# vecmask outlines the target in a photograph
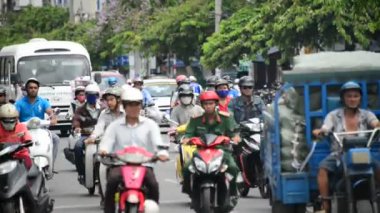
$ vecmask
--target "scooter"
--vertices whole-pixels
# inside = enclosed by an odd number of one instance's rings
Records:
[[[105,155],[101,159],[101,163],[109,167],[119,166],[121,170],[123,181],[118,188],[117,196],[118,207],[117,212],[129,213],[154,212],[158,212],[158,205],[154,201],[146,200],[145,197],[143,183],[147,168],[143,164],[157,161],[157,157],[143,148],[139,147],[131,146],[126,148],[115,153]]]
[[[53,169],[53,141],[51,133],[48,129],[51,124],[50,120],[42,120],[38,117],[34,117],[25,122],[25,123],[32,137],[33,141],[33,146],[29,147],[31,157],[38,168],[38,169],[44,173],[46,179],[48,180],[52,179],[54,174]],[[54,110],[54,114],[57,115],[60,113],[60,109],[56,108]]]
[[[74,132],[69,136],[68,140],[68,144],[66,148],[64,148],[64,154],[66,159],[74,165],[75,165],[75,157],[74,148],[77,141],[80,140],[81,136],[81,134],[79,133],[74,133]]]
[[[224,151],[217,148],[217,146],[228,145],[230,140],[228,137],[209,134],[205,134],[202,139],[197,137],[191,138],[190,142],[198,147],[198,151],[194,153],[189,170],[191,174],[191,191],[192,205],[196,212],[200,213],[229,212],[230,208],[229,204],[231,203],[229,184],[232,178],[226,171],[228,167],[223,161],[224,155]]]
[[[240,131],[242,142],[237,145],[235,149],[235,153],[236,161],[239,167],[242,172],[243,182],[238,184],[238,188],[239,192],[242,197],[246,197],[251,187],[252,188],[258,187],[258,188],[263,199],[268,198],[268,187],[267,182],[264,176],[263,166],[260,154],[261,140],[261,136],[263,125],[259,118],[252,118],[247,121],[241,122],[240,127]]]
[[[85,153],[85,182],[84,186],[87,188],[90,195],[93,195],[95,191],[96,185],[99,181],[99,169],[100,163],[96,155],[98,151],[98,145],[101,139],[97,138],[93,144],[86,144]],[[102,189],[100,185],[99,188],[100,193],[102,193]]]
[[[14,160],[13,155],[22,149],[33,145],[33,141],[25,144],[15,143],[2,143],[1,146],[5,147],[0,152],[0,179],[3,181],[0,181],[0,212],[9,213],[34,212],[35,213],[48,213],[52,212],[55,200],[51,199],[46,188],[44,174],[33,164],[29,171],[26,170],[24,163],[20,160]]]

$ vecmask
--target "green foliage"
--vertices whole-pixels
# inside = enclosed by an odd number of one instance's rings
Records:
[[[250,6],[246,6],[233,15],[230,19],[222,22],[221,32],[213,35],[208,40],[203,46],[203,53],[202,62],[209,67],[212,68],[219,66],[229,66],[236,63],[243,54],[247,54],[252,59],[258,54],[265,54],[270,47],[274,46],[278,46],[284,54],[285,58],[292,57],[300,47],[305,46],[323,50],[332,46],[334,43],[343,41],[348,47],[352,46],[356,43],[362,45],[365,49],[369,46],[371,40],[380,29],[380,2],[375,0],[367,1],[335,0],[271,0],[258,2]]]
[[[69,20],[69,14],[67,10],[62,8],[47,6],[49,7],[27,7],[20,11],[16,12],[8,13],[7,18],[7,22],[5,26],[0,27],[0,35],[1,37],[0,46],[5,46],[7,45],[25,42],[34,37],[37,37],[42,34],[47,33],[53,30],[64,26],[64,24]]]

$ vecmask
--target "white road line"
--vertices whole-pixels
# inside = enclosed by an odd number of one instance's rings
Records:
[[[177,180],[169,179],[165,179],[165,181],[170,183],[179,184]]]

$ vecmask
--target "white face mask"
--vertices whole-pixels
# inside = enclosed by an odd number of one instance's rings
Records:
[[[181,96],[180,101],[183,105],[190,105],[192,101],[192,97],[182,97]]]

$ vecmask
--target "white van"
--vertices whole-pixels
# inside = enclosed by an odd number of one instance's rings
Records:
[[[33,39],[26,43],[3,47],[0,52],[0,86],[5,86],[8,91],[8,97],[10,101],[14,101],[22,97],[21,88],[28,79],[33,77],[39,80],[41,84],[38,95],[49,100],[53,108],[59,107],[61,112],[58,116],[58,124],[53,128],[61,130],[61,134],[67,134],[71,127],[71,120],[72,116],[70,110],[70,103],[73,98],[73,90],[75,86],[74,80],[78,77],[87,76],[90,80],[90,74],[92,69],[89,54],[87,50],[82,45],[78,43],[67,41],[48,41],[45,39]]]

